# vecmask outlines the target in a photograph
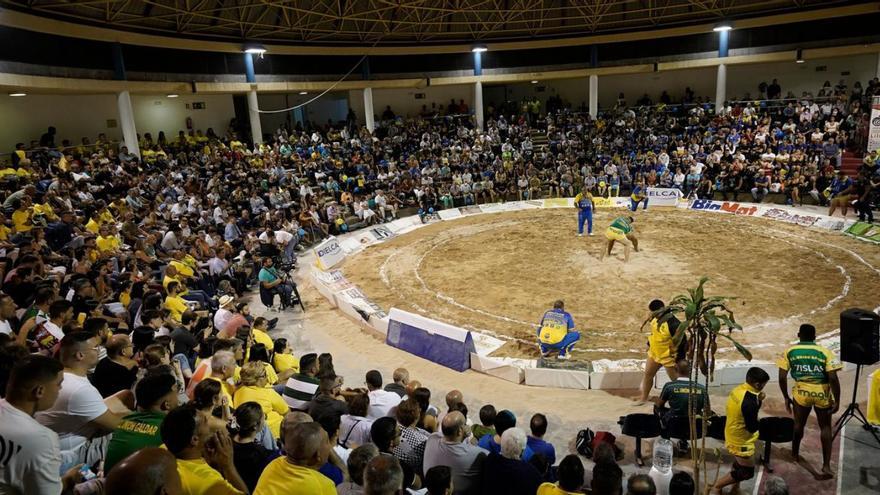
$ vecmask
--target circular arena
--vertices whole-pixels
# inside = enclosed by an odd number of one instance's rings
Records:
[[[605,246],[603,228],[626,210],[601,209],[594,219],[596,236],[576,237],[576,215],[571,208],[551,208],[472,216],[433,224],[371,247],[347,260],[342,269],[347,277],[384,308],[397,307],[500,338],[507,343],[491,355],[496,357],[538,357],[534,331],[541,316],[558,299],[562,299],[584,336],[573,352],[576,360],[643,358],[645,350],[647,301],[656,298],[667,300],[695,285],[702,276],[710,277],[707,293],[737,297],[733,309],[744,330],[738,337],[759,359],[774,359],[792,340],[792,324],[810,319],[826,338],[838,334],[840,310],[850,307],[874,308],[878,303],[874,289],[880,281],[880,255],[875,246],[834,233],[758,218],[697,212],[673,208],[655,208],[634,214],[640,250],[625,264],[621,247],[602,262],[599,253]],[[719,349],[721,359],[738,357],[730,346]]]

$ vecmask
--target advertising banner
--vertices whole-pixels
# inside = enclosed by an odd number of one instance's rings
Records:
[[[323,270],[328,270],[342,261],[346,257],[345,253],[335,237],[331,237],[314,248],[314,253],[316,257],[316,262],[319,268]]]
[[[871,152],[880,148],[880,96],[874,96],[871,108],[869,132],[867,151]]]
[[[760,212],[759,207],[755,206],[741,205],[740,203],[734,202],[707,200],[702,200],[698,199],[691,202],[689,208],[696,210],[716,211],[723,213],[727,213],[745,216],[754,216]]]
[[[676,188],[654,188],[648,187],[647,194],[649,206],[674,207],[678,205],[678,199],[682,196],[682,192]]]
[[[848,235],[864,241],[873,243],[880,244],[880,226],[865,222],[856,222],[843,232]]]
[[[804,215],[794,214],[782,209],[776,208],[769,208],[761,216],[765,218],[769,218],[797,224],[803,226],[811,226],[818,221],[819,217],[811,215]]]

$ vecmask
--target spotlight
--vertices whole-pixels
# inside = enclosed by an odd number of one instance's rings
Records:
[[[169,94],[168,93],[167,98],[177,98],[180,96],[177,94]]]
[[[301,91],[297,94],[302,95],[306,95],[309,93],[306,91]]]
[[[713,28],[713,31],[718,32],[729,31],[733,29],[732,25],[731,24],[727,22],[723,22]]]
[[[13,97],[23,97],[27,95],[26,93],[22,92],[12,92],[14,93],[9,93],[8,96]]]
[[[537,84],[538,82],[538,80],[533,80],[532,79],[531,84]]]
[[[249,43],[244,46],[244,52],[248,54],[257,54],[262,58],[266,51],[265,47],[261,44],[255,43]]]
[[[477,53],[486,52],[488,49],[486,45],[481,44],[477,44],[472,47],[472,52]]]

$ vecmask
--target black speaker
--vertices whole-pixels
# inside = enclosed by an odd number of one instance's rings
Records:
[[[840,328],[841,360],[850,363],[864,365],[872,365],[880,361],[880,316],[871,311],[857,308],[850,308],[840,313]]]

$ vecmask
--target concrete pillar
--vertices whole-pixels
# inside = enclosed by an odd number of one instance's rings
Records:
[[[476,81],[474,85],[474,98],[473,103],[474,107],[474,111],[477,129],[482,130],[484,129],[484,115],[483,94],[483,90],[481,81]]]
[[[373,103],[372,88],[364,88],[364,109],[365,121],[367,129],[372,133],[375,128],[374,114]]]
[[[878,52],[878,58],[876,66],[875,75],[875,77],[880,78],[880,52]]]
[[[123,134],[123,141],[129,152],[141,157],[140,152],[130,95],[129,91],[125,90],[117,94],[117,103],[119,119]]]
[[[474,62],[474,76],[482,76],[482,65],[481,60],[482,56],[482,52],[477,51],[473,52]]]
[[[726,80],[727,71],[726,64],[718,64],[717,71],[715,103],[716,114],[723,109],[726,98]]]
[[[262,131],[260,119],[258,99],[257,97],[255,73],[253,59],[253,54],[249,53],[244,53],[244,57],[246,74],[246,81],[252,86],[247,95],[250,126],[253,143],[255,145],[262,143]]]
[[[594,74],[589,76],[589,89],[588,110],[591,117],[595,119],[597,115],[598,111],[598,76]]]
[[[729,30],[719,31],[719,57],[723,58],[728,56],[729,34]]]

